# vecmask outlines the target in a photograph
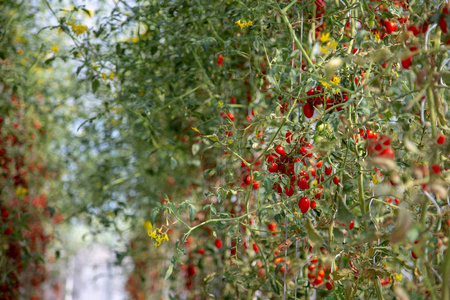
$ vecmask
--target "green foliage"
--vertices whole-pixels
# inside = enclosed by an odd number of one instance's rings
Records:
[[[79,84],[95,97],[95,115],[87,115],[81,123],[76,146],[73,161],[81,171],[77,179],[70,181],[74,191],[82,191],[81,197],[73,197],[94,225],[110,227],[130,240],[128,252],[137,267],[130,278],[144,278],[143,284],[129,283],[131,296],[158,286],[159,280],[165,279],[174,298],[181,298],[189,292],[190,296],[228,298],[262,295],[267,298],[305,298],[312,288],[318,296],[331,299],[378,298],[397,296],[404,292],[414,297],[428,290],[432,298],[448,295],[450,256],[445,245],[448,240],[448,141],[442,144],[436,142],[440,133],[448,137],[447,36],[442,28],[442,8],[437,1],[415,2],[408,8],[404,2],[338,1],[168,1],[153,0],[129,4],[119,1],[91,27],[86,29],[78,17],[85,7],[76,7],[70,11],[51,10],[58,22],[45,30],[64,32],[72,41],[72,48],[57,58],[76,60]],[[157,228],[169,234],[171,240],[154,249],[141,224],[148,220]],[[429,33],[410,34],[407,26],[422,26],[427,21]],[[300,215],[298,200],[308,196],[311,207]],[[274,154],[277,146],[283,146],[285,154]],[[276,171],[269,171],[271,160],[275,159]],[[151,269],[159,269],[158,276],[148,275]],[[162,260],[154,263],[145,260],[150,257]],[[303,176],[307,184],[302,188],[299,182]],[[133,233],[121,228],[124,223]]]

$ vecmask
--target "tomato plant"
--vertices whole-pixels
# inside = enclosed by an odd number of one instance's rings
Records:
[[[449,298],[450,263],[448,217],[449,158],[448,63],[448,3],[440,1],[193,1],[175,0],[171,1],[137,1],[131,5],[118,0],[109,16],[104,15],[89,27],[80,23],[76,14],[84,8],[76,6],[63,17],[53,8],[53,23],[43,30],[59,32],[70,38],[68,57],[77,63],[78,82],[97,98],[97,116],[86,121],[86,137],[99,148],[99,163],[82,176],[90,220],[100,228],[113,228],[121,235],[120,222],[130,225],[127,248],[120,256],[131,256],[135,266],[126,286],[133,299],[163,297],[165,291],[157,288],[164,285],[174,297],[191,299],[247,297],[284,298],[307,298],[311,295],[331,299],[390,298],[407,294],[412,298]],[[96,212],[108,209],[114,208],[113,219]],[[21,125],[8,120],[11,130],[19,130]],[[150,256],[158,258],[151,264],[144,260]]]

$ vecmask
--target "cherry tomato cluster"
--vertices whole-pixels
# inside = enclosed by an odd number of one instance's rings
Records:
[[[48,244],[52,239],[52,234],[47,233],[44,228],[45,219],[58,223],[62,221],[62,215],[53,211],[48,208],[47,194],[37,192],[33,195],[30,190],[39,191],[43,181],[55,177],[48,169],[45,164],[45,160],[35,151],[41,137],[45,135],[45,129],[37,119],[28,119],[21,109],[26,106],[17,96],[12,95],[10,103],[2,108],[8,113],[0,118],[0,184],[2,188],[0,195],[5,200],[0,202],[0,227],[2,239],[0,243],[2,255],[10,268],[0,279],[0,299],[18,299],[20,287],[34,292],[26,295],[32,299],[41,298],[43,294],[42,285],[48,277],[47,271],[43,263],[37,259],[40,255],[44,255]],[[15,197],[7,196],[8,192]]]
[[[333,280],[330,279],[331,268],[329,267],[325,267],[320,264],[319,261],[318,257],[314,255],[312,255],[307,266],[308,272],[308,279],[309,279],[312,286],[321,286],[324,282],[324,278],[326,281],[325,286],[328,290],[332,290],[333,288]]]
[[[267,168],[269,172],[278,175],[278,183],[274,184],[273,188],[279,195],[283,193],[289,197],[293,196],[296,190],[301,191],[305,191],[311,189],[310,185],[315,176],[318,184],[325,180],[325,176],[316,174],[316,168],[321,168],[323,164],[323,160],[316,161],[320,156],[313,153],[313,145],[306,142],[303,138],[299,138],[297,143],[291,147],[291,151],[287,154],[284,147],[279,145],[274,148],[274,152],[268,154],[266,157]],[[299,208],[304,214],[310,207],[314,209],[317,206],[315,200],[310,203],[308,198],[304,197],[299,200]],[[291,145],[293,141],[293,135],[290,131],[286,133],[286,142]],[[315,198],[319,199],[321,195],[321,190],[323,187],[319,185],[315,191]],[[332,166],[325,167],[324,174],[329,177],[332,173]],[[295,164],[300,164],[300,170],[298,174],[295,174]],[[339,184],[339,178],[334,176],[333,181],[334,184]],[[310,167],[307,166],[307,159],[311,159],[309,160]],[[282,187],[283,180],[285,185],[284,190]],[[289,182],[289,185],[285,184]]]
[[[395,152],[391,146],[391,140],[387,135],[380,136],[375,132],[369,129],[365,130],[363,129],[359,129],[360,133],[359,136],[363,138],[363,139],[367,141],[366,147],[369,155],[373,155],[395,159]],[[356,134],[355,137],[356,140]]]

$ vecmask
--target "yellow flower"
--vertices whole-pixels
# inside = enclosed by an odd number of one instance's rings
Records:
[[[372,182],[375,184],[379,182],[379,180],[378,176],[374,175],[375,174],[370,175],[372,176]]]
[[[159,245],[160,243],[161,245],[162,239],[161,235],[157,235],[156,240],[158,243]]]
[[[223,104],[224,103],[220,101],[219,100],[218,105],[217,107],[221,107]]]
[[[101,73],[101,75],[104,81],[105,80],[106,82],[106,74],[105,73]]]
[[[156,231],[154,230],[150,231],[148,231],[148,235],[152,238],[150,239],[156,239],[157,237]]]
[[[403,277],[403,275],[401,274],[397,274],[396,272],[395,276],[395,280],[401,281]]]
[[[323,88],[327,88],[331,86],[331,84],[323,80],[319,80],[319,82],[325,87]]]
[[[380,36],[378,31],[374,31],[373,34],[375,41],[379,41],[380,40]]]
[[[50,47],[51,50],[56,53],[57,52],[59,51],[59,47],[57,46],[54,46]]]
[[[323,47],[320,45],[319,44],[319,49],[322,54],[326,54],[329,53],[328,47],[327,46]]]
[[[319,39],[321,43],[325,43],[329,41],[330,39],[329,40],[330,33],[323,33],[320,38],[321,39]]]
[[[145,221],[143,224],[144,228],[149,232],[153,229],[153,226],[151,222],[149,221]]]
[[[335,50],[338,44],[336,41],[333,41],[329,43],[328,46],[334,50],[334,48]]]
[[[169,236],[168,238],[167,232],[162,233],[162,228],[154,228],[153,224],[149,221],[145,221],[143,224],[148,233],[148,234],[152,240],[155,240],[153,245],[154,245],[156,249],[159,245],[160,246],[163,241],[169,241]]]
[[[82,34],[88,30],[87,26],[81,25],[77,25],[72,22],[68,22],[68,25],[71,26],[72,30],[77,36],[81,34]]]
[[[245,27],[245,25],[243,22],[242,24],[240,20],[239,20],[236,22],[234,23],[237,24],[239,26],[240,26],[241,29]]]
[[[140,40],[139,39],[138,37],[134,37],[133,39],[132,37],[132,42],[135,43],[136,43]]]
[[[325,34],[323,34],[320,39],[322,41],[329,41],[325,46],[319,45],[319,49],[323,54],[327,54],[331,52],[333,50],[335,50],[338,44],[335,40],[331,39],[329,39],[329,33]]]
[[[340,78],[335,76],[332,78],[332,82],[337,85],[340,83]],[[334,87],[333,92],[338,93],[340,92],[340,89],[339,88],[335,88]]]
[[[17,36],[13,39],[13,43],[15,44],[20,43],[24,43],[28,40],[25,37],[21,36]]]
[[[241,20],[239,20],[236,22],[234,23],[237,24],[241,29],[245,27],[248,27],[253,26],[253,22],[249,20],[249,21],[244,20],[242,23]]]
[[[16,196],[20,197],[18,198],[22,198],[27,194],[27,190],[26,188],[18,187],[16,190]]]
[[[324,87],[325,88],[331,87],[333,85],[329,82],[327,82],[323,80],[319,80],[319,81]],[[333,83],[337,85],[338,83],[339,85],[340,79],[340,78],[335,76],[334,75],[331,81]],[[337,93],[341,90],[338,88],[337,88],[332,90],[336,93]]]
[[[295,210],[294,215],[295,215],[300,218],[302,215],[302,214],[300,211],[299,213],[296,207]]]

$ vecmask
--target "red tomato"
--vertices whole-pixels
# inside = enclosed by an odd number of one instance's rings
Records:
[[[408,57],[402,60],[401,63],[403,68],[405,69],[409,69],[412,63],[412,56],[411,56],[409,57]]]
[[[298,203],[298,206],[301,211],[303,214],[307,212],[309,208],[310,205],[309,200],[309,199],[305,197],[304,197],[300,198],[300,199]]]
[[[285,187],[285,192],[287,196],[291,197],[294,193],[294,189],[291,185],[290,187]]]
[[[285,136],[286,137],[286,141],[287,143],[291,143],[292,142],[293,134],[292,132],[288,131]]]
[[[304,177],[302,177],[298,182],[298,186],[301,190],[305,190],[309,188],[309,185],[306,178]]]
[[[411,31],[414,35],[415,36],[419,35],[421,31],[420,28],[417,27],[413,25],[412,25],[408,27],[408,31]]]
[[[385,28],[387,33],[390,34],[395,31],[397,30],[397,24],[395,22],[391,21],[384,21],[383,25]]]
[[[352,230],[354,227],[354,221],[352,220],[349,225],[349,230]]]
[[[334,177],[333,179],[333,183],[337,185],[340,183],[338,182],[340,182],[338,177]]]
[[[314,115],[314,110],[313,106],[309,103],[306,103],[303,107],[303,112],[305,116],[305,117],[310,118]]]
[[[285,155],[285,151],[283,147],[281,146],[279,146],[275,148],[275,150],[280,156],[284,156]]]
[[[268,169],[270,171],[268,172],[274,173],[278,171],[278,165],[275,163],[271,163]]]
[[[325,175],[329,176],[332,172],[332,166],[328,167],[325,166]]]

